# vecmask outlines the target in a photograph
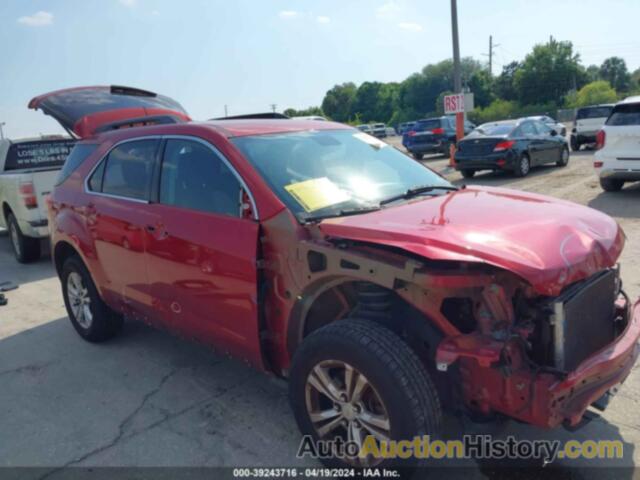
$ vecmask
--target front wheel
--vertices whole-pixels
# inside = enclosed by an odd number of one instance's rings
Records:
[[[422,160],[424,155],[421,153],[412,152],[412,156],[417,160]]]
[[[556,163],[556,165],[560,167],[564,167],[568,165],[569,159],[570,153],[569,155],[569,150],[566,145],[562,148],[559,159]]]
[[[612,179],[600,178],[600,184],[603,189],[608,192],[613,192],[620,191],[624,185],[624,181],[619,179]]]
[[[7,225],[15,257],[18,262],[23,263],[27,263],[32,262],[40,258],[41,251],[40,244],[40,240],[36,238],[28,237],[23,234],[13,213],[9,213],[7,217]]]
[[[581,144],[580,144],[575,136],[571,136],[570,141],[571,150],[574,151],[579,151],[581,146]]]
[[[73,326],[80,336],[84,339],[91,342],[103,342],[115,336],[120,331],[123,324],[123,317],[110,309],[101,299],[89,272],[78,256],[74,256],[66,260],[63,265],[61,277],[63,296],[67,312]]]
[[[355,319],[348,319],[334,322],[314,332],[304,340],[294,357],[290,374],[289,391],[291,406],[301,432],[316,440],[352,441],[360,448],[373,443],[380,450],[382,442],[393,440],[412,440],[415,436],[438,435],[442,418],[440,402],[434,386],[422,363],[408,345],[393,332],[374,322]],[[331,458],[320,459],[330,467],[404,465],[402,461],[378,458],[371,455],[350,457],[340,455],[334,450]]]
[[[475,170],[465,169],[466,170],[461,170],[461,173],[464,178],[469,179],[473,178],[476,172]]]
[[[514,174],[518,177],[524,177],[529,173],[530,169],[530,160],[528,154],[523,153],[519,159],[517,160],[516,165],[514,170]]]

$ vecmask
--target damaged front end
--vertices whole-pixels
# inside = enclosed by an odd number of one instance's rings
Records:
[[[445,338],[438,347],[435,360],[439,371],[447,371],[455,363],[458,368],[465,407],[476,413],[487,415],[496,412],[541,427],[554,427],[561,424],[571,428],[580,425],[589,406],[604,408],[604,401],[628,375],[638,355],[637,341],[640,334],[640,302],[633,309],[621,288],[618,268],[608,268],[567,287],[556,297],[536,296],[532,290],[506,289],[497,283],[487,284],[474,298],[475,305],[474,316],[477,327],[473,332]]]

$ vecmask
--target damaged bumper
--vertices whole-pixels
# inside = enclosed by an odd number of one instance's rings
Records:
[[[447,338],[439,345],[436,356],[437,367],[441,371],[446,371],[455,363],[460,373],[463,397],[468,407],[486,414],[496,411],[521,421],[542,427],[552,428],[559,425],[574,426],[579,425],[588,408],[625,380],[637,359],[640,350],[638,344],[640,333],[640,300],[632,307],[624,300],[616,305],[618,315],[623,315],[627,321],[625,329],[613,342],[584,360],[574,370],[563,374],[548,368],[532,365],[522,350],[522,341],[500,342],[479,334],[463,335]]]

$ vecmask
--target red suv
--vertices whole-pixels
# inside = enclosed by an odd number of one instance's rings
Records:
[[[152,93],[119,87],[93,87],[54,92],[34,99],[29,105],[55,117],[81,140],[68,158],[49,203],[53,256],[71,323],[86,341],[105,341],[120,331],[124,317],[139,319],[214,346],[260,369],[289,379],[291,404],[301,431],[318,439],[342,439],[360,443],[370,434],[377,442],[438,433],[443,408],[491,418],[496,412],[541,427],[578,426],[590,405],[600,408],[629,373],[637,357],[640,328],[640,304],[632,306],[622,290],[616,262],[623,248],[624,234],[611,217],[579,205],[534,194],[489,187],[458,187],[381,141],[341,123],[248,118],[194,123],[176,102]],[[376,464],[375,458],[345,458],[333,462]]]

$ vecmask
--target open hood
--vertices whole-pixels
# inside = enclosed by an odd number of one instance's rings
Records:
[[[69,134],[82,138],[104,131],[133,126],[190,121],[189,117],[181,105],[170,98],[140,89],[118,86],[93,86],[59,90],[35,97],[29,103],[28,108],[39,109],[56,119]]]
[[[396,247],[433,260],[444,260],[482,262],[513,272],[530,283],[539,294],[555,296],[567,285],[590,276],[598,271],[615,265],[624,245],[624,234],[612,218],[595,210],[565,201],[539,195],[488,187],[471,187],[442,196],[428,197],[366,214],[323,220],[318,228],[329,237],[342,238]]]

